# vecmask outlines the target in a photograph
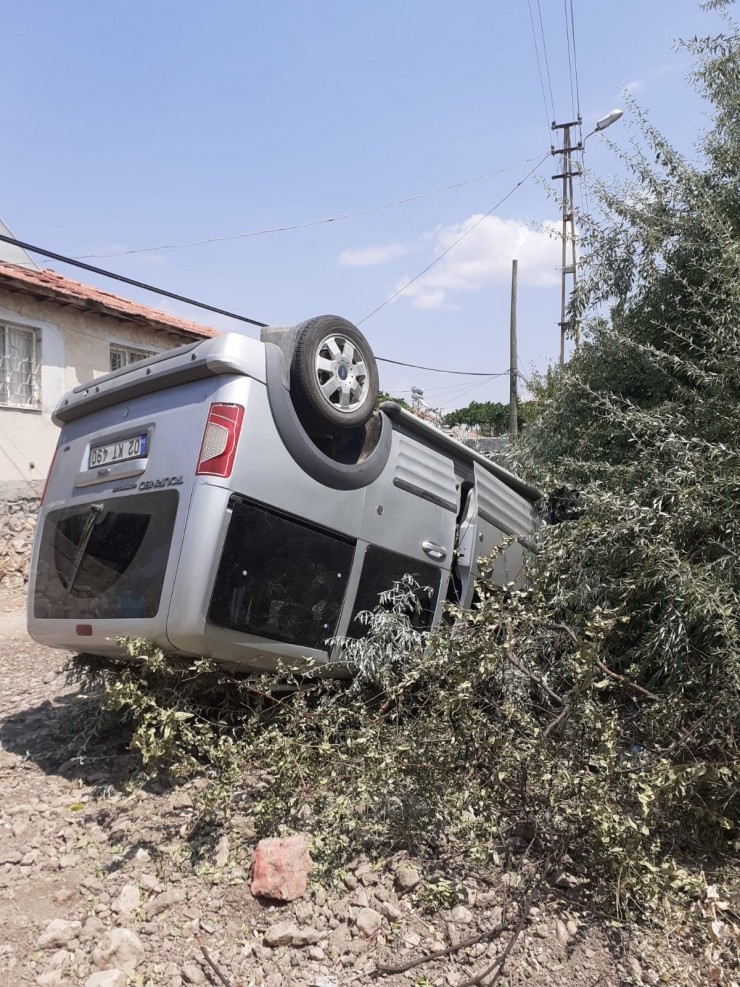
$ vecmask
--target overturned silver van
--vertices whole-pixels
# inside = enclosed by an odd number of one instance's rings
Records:
[[[465,608],[471,604],[479,559],[507,541],[509,547],[497,557],[490,577],[502,585],[519,579],[536,521],[537,490],[390,401],[376,408],[379,375],[365,336],[343,318],[322,316],[290,329],[265,328],[260,341],[230,333],[143,360],[74,389],[63,398],[53,417],[62,430],[40,512],[31,566],[27,628],[37,642],[72,651],[120,657],[122,637],[145,638],[175,656],[208,656],[227,667],[248,673],[300,666],[307,658],[324,665],[339,659],[335,638],[360,636],[367,630],[356,615],[377,605],[379,595],[407,573],[432,594],[423,596],[419,625],[430,629],[440,620],[446,599]]]

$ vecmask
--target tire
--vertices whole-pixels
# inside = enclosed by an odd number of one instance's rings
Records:
[[[306,426],[327,433],[342,432],[363,426],[370,418],[376,406],[379,388],[377,365],[368,342],[360,330],[346,320],[336,316],[326,315],[309,320],[299,326],[291,367],[291,392],[297,412]]]

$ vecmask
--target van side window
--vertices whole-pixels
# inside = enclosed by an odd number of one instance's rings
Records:
[[[292,644],[321,649],[335,633],[354,556],[354,543],[336,534],[320,530],[258,505],[233,497],[231,504],[232,513],[210,603],[208,618],[211,623],[230,629]]]
[[[379,604],[380,594],[390,589],[406,575],[412,576],[420,588],[416,594],[421,606],[421,613],[411,615],[412,625],[418,630],[428,630],[431,625],[439,592],[441,569],[428,563],[370,545],[365,552],[362,572],[351,620],[347,632],[347,637],[360,638],[368,633],[368,625],[358,620],[357,615],[363,611],[373,611]]]

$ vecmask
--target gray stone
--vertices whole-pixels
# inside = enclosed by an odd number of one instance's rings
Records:
[[[638,984],[643,984],[643,973],[640,962],[634,957],[631,956],[626,959],[634,978]]]
[[[403,920],[403,913],[400,907],[389,901],[383,901],[380,905],[380,913],[391,922],[397,923]]]
[[[207,983],[206,977],[201,967],[194,963],[187,963],[182,968],[182,978],[185,983],[196,985],[202,985]]]
[[[124,970],[130,972],[136,969],[144,959],[145,952],[143,944],[139,938],[133,931],[123,928],[115,928],[106,934],[100,944],[93,952],[91,957],[93,966],[102,971],[110,969]]]
[[[297,921],[303,924],[311,922],[314,917],[314,906],[309,902],[303,901],[297,903],[294,907],[294,914]]]
[[[555,885],[559,887],[576,887],[579,882],[575,876],[564,870],[560,870],[555,874],[554,881]]]
[[[78,937],[82,927],[80,921],[69,921],[61,919],[53,919],[48,925],[37,941],[37,948],[42,949],[56,949],[64,947],[70,942]]]
[[[557,919],[555,931],[558,942],[563,946],[567,946],[570,936],[566,926],[562,920]]]
[[[467,925],[473,922],[474,917],[471,911],[463,905],[456,905],[451,912],[451,921],[456,924],[461,925]]]
[[[382,921],[382,916],[372,908],[361,908],[356,918],[356,925],[359,932],[368,937],[375,935],[379,931]]]
[[[401,891],[408,891],[417,886],[421,879],[420,873],[416,868],[409,866],[400,866],[396,873],[396,881],[397,885]]]
[[[322,907],[326,904],[327,898],[326,891],[320,887],[315,890],[314,894],[314,898],[315,902],[318,907]]]
[[[122,916],[126,916],[130,915],[137,910],[140,904],[140,893],[137,885],[128,884],[123,887],[119,895],[112,904],[111,908],[113,912]]]
[[[127,976],[122,970],[114,969],[109,969],[93,973],[85,982],[85,987],[126,987],[127,983]]]
[[[350,898],[350,903],[355,906],[362,908],[367,908],[370,904],[367,891],[364,887],[360,886],[353,892]]]
[[[148,905],[146,909],[146,916],[149,921],[170,907],[183,903],[186,899],[186,893],[184,889],[180,888],[172,888],[156,896]]]
[[[88,918],[84,923],[80,937],[81,941],[86,942],[92,939],[99,939],[107,928],[101,919],[94,915]]]
[[[159,893],[162,889],[161,883],[154,875],[144,874],[139,879],[139,886],[152,893]]]
[[[59,949],[54,953],[50,959],[49,964],[50,969],[61,969],[69,963],[74,957],[73,953],[65,949]]]
[[[351,934],[349,928],[344,924],[339,924],[330,934],[329,941],[331,950],[336,953],[344,952],[351,940]]]
[[[40,987],[62,987],[63,983],[63,971],[58,969],[47,972],[41,975],[36,978],[36,984]]]
[[[228,837],[224,835],[217,843],[214,854],[214,863],[217,868],[225,868],[229,862],[230,848]]]
[[[272,925],[267,928],[264,934],[264,943],[269,947],[274,948],[292,944],[294,937],[299,934],[299,929],[295,924],[288,922],[280,922]]]
[[[350,901],[346,897],[333,902],[328,906],[334,917],[340,921],[346,921],[349,916],[349,911]]]
[[[320,940],[321,936],[319,932],[314,928],[310,927],[304,927],[297,930],[293,936],[292,945],[298,947],[302,947],[316,944]]]
[[[325,960],[325,954],[324,950],[320,947],[314,945],[309,947],[308,951],[308,955],[311,960],[319,962]]]

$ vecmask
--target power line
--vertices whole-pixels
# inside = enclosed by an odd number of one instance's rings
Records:
[[[471,382],[466,380],[466,381],[448,385],[439,385],[425,386],[424,391],[425,396],[433,392],[436,400],[441,400],[446,397],[450,398],[455,396],[456,392],[462,392],[469,386]],[[400,394],[409,394],[413,392],[413,389],[400,389],[394,388],[395,393]]]
[[[154,246],[107,252],[81,255],[76,259],[89,259],[114,257],[172,249],[180,249],[209,244],[285,232],[296,231],[320,225],[329,224],[370,214],[452,190],[495,177],[523,164],[531,162],[535,158],[528,158],[498,170],[432,190],[408,196],[379,205],[326,218],[313,220],[302,223],[220,236],[216,236],[189,242],[161,244]]]
[[[548,134],[550,133],[550,121],[549,117],[543,77],[535,26],[533,13],[531,4],[531,0],[527,0],[533,39],[541,91],[545,111],[546,123]]]
[[[464,239],[498,208],[534,174],[550,155],[548,151],[530,171],[489,210],[457,238],[440,254],[436,258],[414,277],[399,288],[384,301],[357,323],[361,325],[368,320],[407,289],[441,261],[450,251]]]
[[[5,242],[48,258],[118,281],[206,310],[261,328],[268,327],[268,323],[259,321],[150,285],[88,264],[73,258],[35,246],[0,233],[0,242]],[[499,376],[499,374],[490,375],[479,372],[468,372],[421,366],[376,356],[376,361],[389,363],[430,372],[470,376]],[[72,331],[107,342],[106,338],[74,329]]]
[[[102,269],[71,257],[66,256],[21,241],[0,233],[0,241],[20,247],[26,250],[93,273],[105,277],[178,301],[258,327],[267,327],[267,323],[261,322],[215,306],[210,305],[164,289]]]
[[[573,68],[571,54],[571,36],[568,11],[568,0],[563,0],[565,15],[566,38],[570,86],[572,111],[574,119],[576,116],[576,105],[574,91],[574,87]]]
[[[571,34],[573,53],[573,60],[575,77],[576,99],[577,115],[580,120],[581,117],[580,96],[579,87],[578,69],[576,45],[573,5],[573,0],[569,0]]]
[[[492,378],[504,376],[508,375],[509,371],[505,371],[492,374],[489,372],[466,372],[455,370],[443,370],[435,368],[417,365],[380,357],[375,357],[376,360],[383,362],[416,369],[434,372],[468,376],[480,376]]]
[[[465,397],[491,381],[492,377],[487,380],[480,381],[471,385],[453,397],[452,395],[448,397],[442,407],[449,407],[450,404],[454,402],[456,403],[461,401]]]
[[[556,119],[549,63],[547,52],[546,38],[544,28],[540,0],[536,0],[537,4],[540,29],[542,40],[542,45],[548,83],[553,121]]]
[[[572,48],[573,59],[572,60],[573,74],[571,78],[571,88],[573,84],[573,76],[575,80],[575,108],[578,130],[578,143],[580,147],[579,190],[581,202],[581,210],[590,213],[590,206],[585,171],[585,160],[583,136],[581,121],[580,93],[575,28],[573,0],[564,0],[566,23],[566,35],[568,31],[568,19],[570,23],[570,34],[569,41]],[[570,48],[569,50],[569,68],[570,66]]]

